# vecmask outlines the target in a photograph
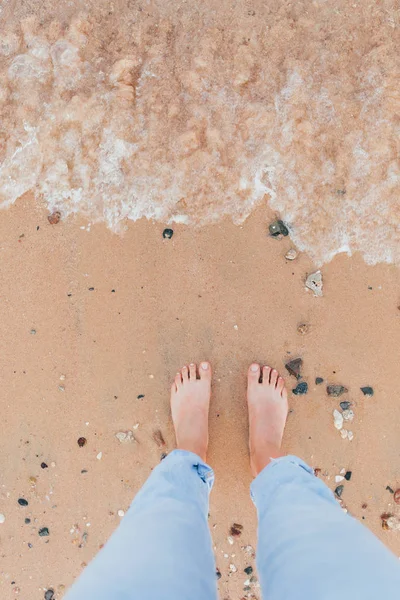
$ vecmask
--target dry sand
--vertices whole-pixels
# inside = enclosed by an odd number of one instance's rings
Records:
[[[209,461],[215,469],[217,480],[211,497],[210,520],[218,567],[221,572],[221,598],[241,599],[246,576],[242,569],[255,561],[240,548],[246,545],[256,546],[256,517],[248,492],[251,479],[248,465],[245,372],[249,361],[257,360],[275,365],[283,372],[288,356],[304,358],[304,377],[310,388],[307,396],[290,396],[290,409],[284,447],[322,470],[323,479],[334,489],[334,477],[343,468],[353,471],[351,482],[345,482],[343,498],[350,512],[359,518],[395,552],[400,554],[399,534],[381,529],[380,514],[397,511],[385,486],[400,487],[399,446],[399,312],[398,273],[395,266],[367,267],[360,258],[339,257],[323,268],[324,296],[318,299],[304,289],[304,276],[314,268],[305,254],[292,262],[283,259],[291,240],[276,240],[265,235],[272,213],[260,208],[241,228],[228,222],[204,228],[175,227],[172,240],[162,239],[163,225],[142,221],[130,225],[123,237],[111,233],[101,224],[86,232],[77,218],[49,226],[44,210],[33,209],[29,196],[1,215],[2,289],[0,306],[2,394],[0,451],[1,465],[0,511],[7,518],[0,528],[1,559],[0,594],[5,599],[43,597],[45,588],[53,587],[58,599],[119,523],[118,510],[126,508],[162,454],[151,436],[156,428],[163,432],[167,452],[175,446],[170,420],[168,391],[171,378],[183,363],[208,358],[214,365],[214,376]],[[343,440],[333,425],[332,412],[339,402],[326,396],[325,385],[315,386],[316,376],[349,387],[348,397],[354,404],[353,441]],[[137,443],[122,445],[114,438],[117,431],[131,429],[138,422]],[[226,541],[233,521],[244,525],[242,536],[231,545]],[[376,394],[365,399],[359,388],[371,384]],[[307,335],[298,334],[297,325],[304,322],[310,326]],[[49,538],[37,535],[40,527],[49,527]],[[17,505],[19,496],[30,501],[26,508]],[[76,442],[82,435],[88,440],[82,449]],[[229,563],[237,565],[237,573],[229,575]],[[88,533],[85,547],[80,547],[84,532]],[[295,378],[287,377],[288,387],[294,387]]]

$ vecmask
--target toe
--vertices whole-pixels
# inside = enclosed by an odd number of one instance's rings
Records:
[[[183,382],[187,381],[189,378],[189,371],[187,366],[186,365],[181,369],[182,377]]]
[[[248,382],[252,384],[257,383],[259,382],[260,372],[260,365],[256,363],[252,363],[249,368],[248,373]]]
[[[189,373],[191,381],[196,379],[196,364],[192,363],[189,366]]]
[[[280,376],[279,375],[276,386],[277,391],[281,394],[285,384],[284,381],[284,379]]]
[[[262,373],[263,371],[262,383],[266,385],[268,385],[270,381],[270,375],[271,369],[269,366],[265,366],[264,365]]]
[[[172,384],[176,386],[176,389],[180,389],[179,388],[182,384],[182,377],[181,372],[178,372],[175,377],[174,384]]]
[[[277,382],[278,376],[278,372],[274,369],[272,369],[270,375],[270,384],[274,387],[275,387]]]
[[[200,365],[199,371],[200,377],[200,379],[204,379],[207,380],[211,379],[211,366],[209,362],[203,361]]]

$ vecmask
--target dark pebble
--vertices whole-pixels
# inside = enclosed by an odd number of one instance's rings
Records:
[[[221,579],[222,576],[220,571],[217,567],[216,572],[216,577],[218,580]]]
[[[327,388],[327,392],[329,396],[338,397],[342,395],[343,393],[348,392],[348,389],[342,385],[328,385]]]
[[[49,529],[46,527],[42,527],[44,528],[39,529],[38,533],[40,537],[45,537],[49,536]]]
[[[19,498],[18,500],[18,504],[23,507],[28,506],[28,502],[27,500],[23,498]]]
[[[394,490],[388,485],[387,487],[386,485],[386,490],[390,492],[392,494],[394,494]]]
[[[271,236],[274,237],[283,236],[287,236],[289,235],[289,231],[285,224],[282,220],[277,220],[275,221],[269,225],[269,231]]]
[[[88,287],[89,291],[94,291],[95,288],[94,287],[90,287],[89,289]]]
[[[308,390],[308,385],[306,382],[302,382],[298,384],[292,391],[294,395],[302,395],[307,394]]]
[[[235,537],[239,537],[241,535],[243,528],[242,524],[234,523],[233,524],[230,529],[230,535]]]
[[[347,481],[350,481],[352,476],[352,471],[347,471],[344,476]]]
[[[244,569],[244,571],[249,577],[253,572],[253,567],[251,566],[249,566]]]
[[[252,591],[251,590],[251,587],[249,586],[244,586],[243,589],[243,591],[248,592]]]
[[[364,387],[362,387],[360,388],[364,395],[370,397],[374,395],[374,391],[372,387],[368,386]]]
[[[320,377],[316,377],[315,382],[318,385],[323,383],[324,381],[324,379]]]
[[[166,458],[168,454],[165,452],[163,452],[160,457],[160,462]]]
[[[79,447],[81,447],[85,446],[87,442],[86,438],[82,437],[80,437],[77,441]]]
[[[112,293],[116,293],[114,292],[117,290],[113,289],[111,291]]]
[[[344,488],[344,486],[343,485],[339,485],[335,490],[335,492],[336,496],[340,498],[342,495]]]
[[[165,228],[163,232],[163,238],[166,239],[171,239],[174,233],[172,229],[168,228]]]
[[[292,360],[285,364],[285,367],[289,373],[291,375],[297,378],[298,379],[300,379],[301,375],[301,369],[303,362],[302,358],[297,358]]]
[[[41,468],[44,469],[48,468],[48,465],[44,462],[41,463]]]
[[[89,470],[83,469],[81,470],[81,474],[86,474],[88,471]]]
[[[49,589],[45,592],[44,597],[44,599],[47,600],[53,600],[54,596],[54,591],[53,589]]]
[[[339,403],[342,410],[348,410],[350,408],[351,404],[349,401],[343,401]]]
[[[25,524],[30,524],[31,523],[31,519],[29,518],[25,518]]]
[[[31,548],[34,546],[30,543],[28,543],[28,547]]]
[[[146,395],[140,394],[137,396],[137,399],[143,399],[145,396]]]

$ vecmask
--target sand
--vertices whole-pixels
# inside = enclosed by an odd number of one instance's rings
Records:
[[[124,510],[165,451],[175,447],[168,402],[170,380],[183,363],[209,358],[214,370],[209,461],[216,471],[216,483],[211,498],[210,521],[220,579],[221,598],[242,598],[246,566],[256,563],[241,547],[256,544],[256,517],[248,491],[251,478],[248,462],[244,371],[251,360],[273,364],[285,374],[284,363],[289,358],[302,356],[309,389],[307,396],[290,396],[290,409],[284,447],[322,470],[320,475],[333,490],[335,476],[343,468],[353,471],[342,497],[349,511],[375,532],[395,553],[400,554],[399,534],[381,529],[380,513],[397,511],[387,487],[400,487],[398,444],[400,423],[398,349],[400,319],[397,269],[393,266],[368,267],[360,258],[339,257],[323,268],[324,296],[318,299],[305,289],[304,278],[315,267],[304,253],[291,263],[283,257],[292,244],[288,238],[277,240],[267,236],[267,226],[274,214],[261,208],[241,228],[229,222],[197,229],[176,225],[172,240],[162,239],[163,226],[143,220],[131,225],[122,237],[97,224],[88,233],[78,218],[50,226],[45,211],[32,208],[32,198],[27,197],[2,214],[0,229],[2,260],[2,291],[0,304],[2,389],[0,454],[1,460],[0,512],[7,518],[1,526],[1,598],[43,598],[45,588],[54,588],[58,599],[119,524],[118,510]],[[332,412],[339,400],[327,397],[325,385],[315,386],[317,375],[329,382],[347,385],[354,410],[354,441],[343,440],[333,425]],[[138,442],[124,445],[115,438],[117,431],[133,429]],[[233,521],[243,525],[243,534],[230,545],[227,539]],[[165,450],[158,447],[151,435],[160,428],[166,441]],[[371,385],[376,393],[372,398],[363,397],[360,386]],[[296,329],[301,322],[309,324],[309,332],[302,336]],[[50,537],[39,537],[38,528],[49,527]],[[19,496],[28,499],[28,507],[18,506]],[[88,440],[82,449],[76,442],[82,435]],[[235,574],[228,573],[231,562],[239,569]],[[294,387],[296,379],[287,376],[288,387]],[[84,532],[89,533],[84,547],[80,547]]]

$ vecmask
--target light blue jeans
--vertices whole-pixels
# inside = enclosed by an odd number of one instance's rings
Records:
[[[264,600],[375,600],[400,598],[400,561],[364,526],[343,512],[329,489],[303,461],[292,455],[272,461],[251,484],[251,494],[257,509],[259,518],[257,564]],[[135,499],[117,530],[67,594],[66,600],[215,600],[217,596],[215,564],[208,522],[209,495],[214,479],[213,470],[196,455],[185,451],[175,450],[157,466]]]

